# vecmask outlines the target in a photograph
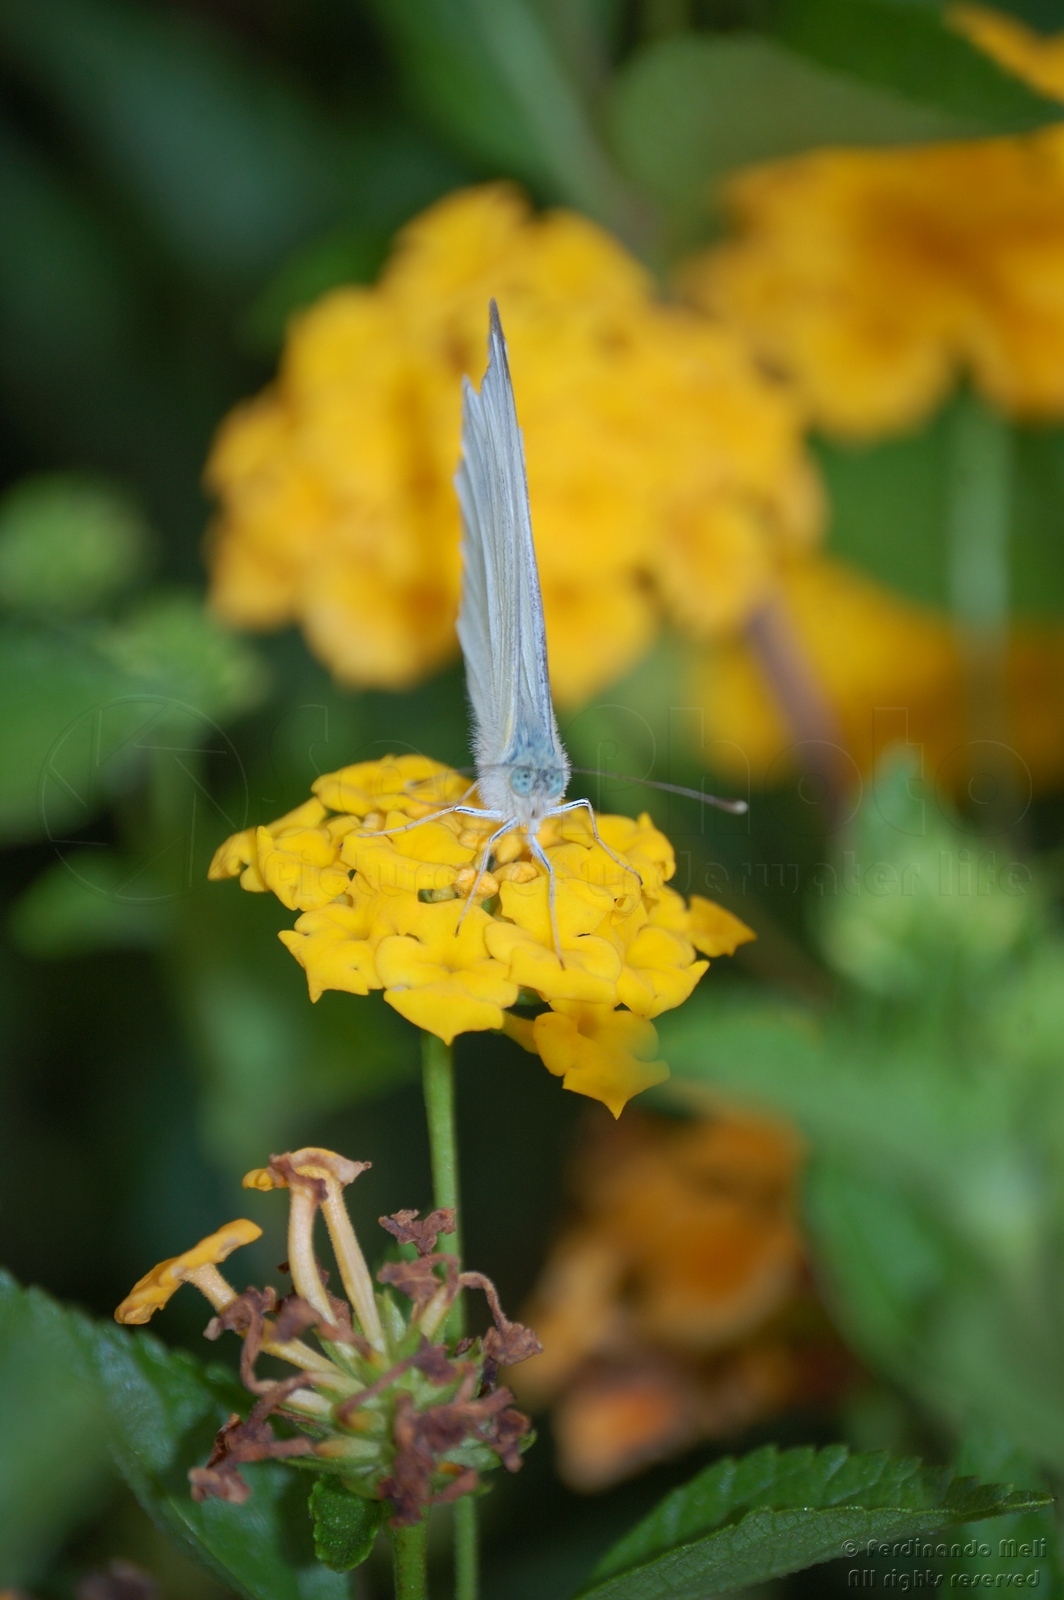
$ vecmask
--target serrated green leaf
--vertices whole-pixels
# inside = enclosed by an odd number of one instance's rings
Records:
[[[849,1545],[902,1539],[965,1521],[1031,1510],[1051,1503],[1050,1495],[955,1476],[949,1468],[929,1468],[913,1458],[894,1458],[884,1453],[852,1456],[843,1444],[819,1450],[807,1447],[781,1452],[771,1445],[744,1458],[724,1458],[672,1493],[607,1554],[580,1595],[588,1600],[697,1600],[770,1579],[850,1552]]]
[[[984,133],[1019,133],[1062,120],[1060,104],[1036,93],[975,48],[930,8],[887,0],[782,0],[774,20],[774,30],[788,45],[832,71],[858,78],[920,104],[932,106],[969,121]]]
[[[980,1587],[999,1589],[1011,1587],[1009,1573],[1015,1573],[1017,1561],[1022,1558],[1028,1586],[1036,1588],[1050,1600],[1061,1600],[1064,1590],[1059,1531],[1053,1510],[1049,1508],[1001,1518],[992,1524],[972,1523],[970,1531],[978,1541],[976,1554],[948,1560],[943,1566],[950,1584],[953,1572],[965,1571],[973,1588],[972,1578],[980,1578]],[[1028,1455],[1015,1447],[1010,1438],[983,1420],[968,1422],[954,1464],[956,1471],[998,1481],[1008,1481],[1017,1486],[1047,1487],[1043,1476]],[[990,1554],[978,1553],[978,1544],[989,1548]]]
[[[617,155],[628,175],[670,205],[692,214],[708,210],[712,185],[730,170],[759,161],[781,158],[812,147],[831,144],[888,145],[957,137],[974,130],[972,123],[934,107],[917,104],[853,78],[830,71],[776,41],[751,35],[717,37],[693,33],[669,36],[637,53],[619,72],[606,107]]]
[[[661,1027],[662,1051],[673,1067],[675,1091],[694,1099],[697,1083],[794,1119],[810,1141],[813,1156],[804,1181],[804,1214],[821,1280],[841,1331],[876,1370],[885,1371],[954,1424],[975,1412],[990,1415],[1045,1464],[1059,1468],[1064,1430],[1064,1367],[1060,1361],[1055,1299],[1042,1288],[1058,1277],[1054,1138],[1059,1149],[1059,1115],[1053,1095],[1037,1092],[1037,1123],[1031,1124],[1031,1084],[995,1056],[983,1063],[973,1042],[931,1029],[915,1015],[889,1019],[863,1010],[822,1019],[771,1004],[692,1003]]]
[[[150,1516],[191,1554],[249,1600],[347,1600],[347,1583],[316,1562],[302,1476],[277,1463],[260,1463],[243,1468],[253,1493],[244,1507],[213,1500],[192,1501],[187,1472],[207,1459],[214,1435],[234,1409],[245,1410],[248,1398],[230,1374],[219,1368],[204,1368],[186,1353],[169,1351],[151,1336],[98,1327],[91,1335],[96,1363],[103,1382],[111,1424],[112,1450],[125,1477]]]
[[[309,1508],[314,1524],[314,1545],[317,1558],[332,1570],[346,1572],[361,1564],[371,1553],[382,1521],[384,1509],[380,1502],[368,1500],[347,1490],[336,1478],[322,1478],[314,1485],[309,1498]]]
[[[0,1270],[0,1414],[3,1418],[3,1448],[0,1452],[0,1584],[19,1585],[35,1580],[58,1548],[109,1492],[115,1479],[108,1449],[102,1395],[83,1343],[83,1320],[38,1290],[21,1288],[8,1274]]]
[[[711,1085],[742,1101],[768,1107],[795,1120],[819,1150],[856,1152],[869,1173],[903,1182],[924,1193],[930,1203],[942,1204],[956,1176],[975,1171],[970,1184],[983,1184],[1016,1153],[1004,1133],[1015,1125],[1015,1094],[999,1075],[974,1096],[964,1075],[948,1071],[934,1041],[906,1039],[895,1049],[865,1028],[772,1001],[760,1003],[705,997],[658,1021],[662,1050],[677,1081]]]

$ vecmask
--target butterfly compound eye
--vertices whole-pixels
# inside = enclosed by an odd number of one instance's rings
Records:
[[[517,766],[510,773],[510,786],[515,795],[526,797],[531,794],[534,780],[533,770],[526,766]]]

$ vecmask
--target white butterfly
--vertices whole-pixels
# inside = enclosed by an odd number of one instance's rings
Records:
[[[517,418],[504,336],[495,300],[490,301],[489,362],[479,393],[466,378],[463,387],[462,459],[455,480],[463,517],[463,588],[458,624],[474,721],[474,752],[480,807],[458,803],[392,832],[403,832],[451,812],[489,819],[499,824],[485,842],[467,907],[473,903],[497,840],[517,828],[526,834],[531,855],[546,869],[549,882],[549,907],[555,953],[563,960],[555,911],[555,886],[552,865],[537,836],[543,821],[580,809],[587,811],[592,837],[623,871],[642,883],[637,871],[602,840],[589,799],[564,800],[572,769],[558,731],[549,685],[543,606],[532,533],[522,437]],[[734,812],[745,811],[745,802],[720,800],[677,785],[632,779]]]
[[[525,831],[532,855],[547,869],[550,885],[550,910],[556,952],[561,955],[554,910],[554,880],[551,864],[536,835],[542,821],[579,809],[586,810],[594,839],[626,873],[639,875],[601,840],[590,800],[564,801],[571,765],[560,738],[550,692],[543,606],[533,539],[522,437],[517,418],[505,341],[495,300],[490,301],[489,360],[479,395],[467,378],[463,387],[462,460],[455,480],[463,517],[463,589],[458,624],[474,721],[474,752],[481,808],[456,808],[500,822],[485,845],[482,872],[495,841],[516,827]]]
[[[564,801],[571,768],[559,735],[550,692],[543,607],[532,533],[522,437],[517,418],[504,336],[495,300],[490,301],[489,361],[479,394],[467,378],[463,385],[462,459],[455,480],[463,517],[463,587],[458,625],[474,722],[474,756],[481,807],[458,803],[432,815],[436,817],[452,812],[489,819],[500,824],[485,842],[477,876],[466,906],[473,902],[497,840],[515,828],[525,832],[531,853],[548,873],[550,914],[555,951],[562,959],[556,919],[553,868],[536,834],[544,821],[578,809],[586,809],[594,839],[622,869],[640,881],[635,869],[611,850],[600,837],[590,800]]]

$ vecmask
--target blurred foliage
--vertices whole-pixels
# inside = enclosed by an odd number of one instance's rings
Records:
[[[877,145],[1021,133],[1061,114],[950,30],[934,0],[278,0],[4,0],[0,5],[0,471],[0,827],[6,935],[0,956],[1,1253],[18,1275],[103,1317],[143,1268],[215,1225],[242,1169],[275,1148],[315,1137],[376,1159],[366,1214],[431,1192],[416,1088],[417,1036],[385,1006],[329,994],[315,1008],[275,936],[285,916],[271,900],[206,888],[206,861],[224,835],[298,802],[317,773],[397,749],[465,761],[465,699],[457,671],[404,696],[340,694],[291,635],[250,647],[203,612],[201,463],[221,415],[268,380],[288,316],[338,282],[371,281],[398,226],[461,183],[506,175],[611,227],[667,281],[678,251],[720,233],[719,184],[741,165],[834,143]],[[586,791],[610,810],[647,806],[678,845],[678,887],[726,899],[761,935],[730,980],[721,969],[661,1029],[674,1074],[666,1102],[677,1115],[725,1094],[790,1116],[809,1142],[806,1221],[834,1318],[868,1367],[867,1388],[842,1415],[781,1418],[778,1443],[918,1453],[1037,1497],[1064,1477],[1064,1060],[1064,932],[1060,910],[1061,796],[980,835],[897,763],[871,784],[845,837],[796,781],[735,820],[601,776]],[[0,1288],[0,1583],[67,1600],[88,1566],[128,1554],[151,1562],[164,1594],[348,1595],[348,1580],[316,1561],[305,1484],[279,1466],[260,1467],[249,1509],[191,1503],[182,1479],[234,1402],[232,1379],[150,1339],[131,1341],[6,1278]],[[646,1567],[661,1519],[625,1535],[670,1490],[706,1549],[737,1544],[753,1499],[705,1510],[702,1498],[725,1474],[703,1451],[586,1503],[559,1487],[544,1439],[519,1479],[485,1501],[488,1600],[572,1593],[616,1540]],[[530,1286],[559,1200],[562,1149],[580,1109],[543,1072],[492,1039],[460,1045],[469,1235],[511,1301]],[[909,597],[949,606],[956,405],[910,436],[861,447],[816,441],[831,506],[829,549]],[[576,766],[715,787],[677,649],[669,642],[564,729]],[[1010,604],[1019,616],[1064,613],[1064,430],[1048,425],[1011,428]],[[153,1514],[225,1586],[197,1591],[116,1486],[115,1460]],[[1033,1509],[993,1525],[993,1538],[1049,1539],[1039,1589],[1064,1594],[1049,1512]],[[787,1595],[841,1593],[846,1571],[832,1565],[786,1581]],[[1064,27],[1060,0],[1025,0],[1008,8],[1044,29]],[[808,1559],[825,1559],[846,1535],[811,1510]],[[693,1583],[762,1581],[780,1567],[698,1568]],[[997,1557],[936,1566],[969,1577],[1009,1569]],[[371,1557],[358,1594],[386,1595],[388,1579]],[[989,1503],[962,1491],[950,1517],[978,1518]],[[180,1305],[169,1326],[179,1342],[200,1330]],[[592,1593],[662,1593],[645,1580]]]
[[[125,495],[100,484],[58,475],[23,481],[0,505],[0,604],[12,612],[40,612],[64,615],[90,613],[137,578],[145,565],[150,536],[141,516]]]
[[[819,945],[846,985],[829,1013],[781,1003],[700,1000],[662,1026],[677,1091],[705,1083],[788,1113],[811,1140],[807,1214],[842,1325],[868,1359],[958,1426],[968,1419],[991,1421],[1051,1470],[1060,1471],[1064,1383],[1057,1338],[1062,1226],[1061,1077],[1043,1042],[1056,1024],[1061,988],[1048,974],[1064,957],[1061,929],[1044,885],[1031,882],[1030,870],[940,814],[935,798],[914,793],[913,769],[900,765],[881,776],[855,835],[820,872]]]
[[[98,1508],[110,1490],[113,1469],[106,1441],[104,1409],[88,1351],[83,1347],[83,1322],[36,1290],[21,1291],[6,1274],[0,1276],[0,1387],[5,1419],[5,1443],[0,1465],[0,1501],[5,1509],[0,1529],[0,1562],[7,1582],[16,1583],[34,1577],[71,1524]]]

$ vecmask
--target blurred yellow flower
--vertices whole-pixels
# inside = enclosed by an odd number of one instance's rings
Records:
[[[530,1308],[543,1349],[512,1377],[524,1403],[550,1406],[561,1475],[577,1489],[601,1489],[645,1465],[702,1440],[739,1431],[791,1404],[836,1394],[847,1375],[847,1360],[804,1282],[804,1249],[795,1210],[801,1146],[789,1127],[724,1108],[714,1117],[679,1123],[642,1114],[590,1131],[576,1157],[572,1215],[548,1257]]]
[[[546,820],[537,835],[552,865],[560,955],[554,944],[546,872],[516,830],[499,841],[491,870],[477,876],[492,821],[458,814],[433,815],[469,792],[469,779],[425,757],[406,755],[357,764],[316,780],[314,798],[271,825],[236,834],[218,847],[210,871],[211,879],[237,878],[251,892],[271,891],[300,918],[279,937],[305,970],[312,1001],[329,988],[360,995],[383,988],[385,1000],[410,1021],[450,1043],[459,1032],[507,1028],[573,1090],[603,1101],[617,1116],[630,1096],[666,1077],[651,1019],[685,1000],[710,962],[697,956],[727,954],[754,936],[737,917],[696,896],[689,907],[667,884],[675,869],[672,847],[648,818],[597,817],[600,837],[618,859],[596,841],[584,811]],[[551,1010],[531,1020],[508,1014],[520,1000],[546,1004]]]
[[[768,365],[795,383],[816,423],[840,435],[869,436],[914,426],[936,408],[960,377],[967,377],[994,405],[1020,417],[1042,419],[1064,414],[1064,130],[1054,127],[1031,136],[937,145],[909,150],[827,150],[749,171],[732,180],[727,197],[738,236],[685,263],[679,278],[691,301],[732,321]]]
[[[1005,69],[1012,72],[1040,92],[1050,97],[1064,100],[1064,32],[1046,36],[1036,32],[1016,17],[985,6],[973,4],[958,4],[946,8],[947,21]]]
[[[947,614],[911,601],[840,563],[819,558],[800,565],[784,578],[782,594],[807,663],[836,719],[844,747],[862,772],[870,772],[888,745],[904,740],[922,746],[927,775],[946,790],[967,779],[967,765],[959,759],[968,738],[965,662],[953,622]],[[714,740],[714,760],[723,771],[759,785],[776,783],[794,771],[793,738],[754,653],[745,643],[724,643],[703,655],[695,669],[694,692],[706,711],[707,736]],[[1050,788],[1064,781],[1064,629],[1027,626],[1012,633],[1007,663],[1008,729],[1012,749],[1025,765],[1035,788]]]
[[[740,340],[698,313],[657,301],[649,275],[612,237],[574,212],[533,215],[519,191],[492,184],[449,196],[405,228],[377,287],[336,290],[293,322],[276,384],[224,421],[206,475],[221,505],[210,543],[213,605],[230,623],[260,629],[298,622],[312,648],[344,682],[402,688],[456,654],[459,518],[452,482],[459,451],[460,378],[483,370],[485,306],[495,295],[503,314],[529,465],[529,483],[556,694],[579,701],[635,664],[658,630],[662,609],[700,637],[739,626],[761,599],[781,558],[816,541],[820,520],[819,489],[801,445],[799,412],[784,388],[761,375]]]

